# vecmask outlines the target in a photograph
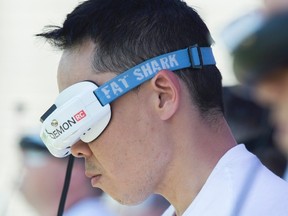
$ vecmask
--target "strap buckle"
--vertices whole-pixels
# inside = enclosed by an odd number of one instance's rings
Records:
[[[199,44],[194,44],[196,45],[190,46],[187,48],[189,60],[191,64],[191,67],[194,69],[202,69],[203,65],[203,61],[202,57],[201,48],[197,45]]]

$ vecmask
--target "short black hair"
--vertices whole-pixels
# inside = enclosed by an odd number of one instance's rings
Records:
[[[194,9],[188,6],[184,1],[177,0],[89,0],[77,6],[71,13],[67,15],[62,27],[50,26],[42,33],[37,35],[45,38],[55,46],[61,49],[68,49],[79,44],[88,39],[92,40],[96,45],[93,65],[94,69],[100,72],[110,71],[118,74],[146,60],[159,55],[188,47],[197,44],[204,47],[211,46],[212,41],[210,33],[206,25]],[[189,89],[193,101],[203,114],[209,114],[204,116],[212,116],[223,112],[222,91],[222,76],[217,68],[214,64],[213,66],[205,66],[201,69],[194,69],[190,68],[176,71],[176,74],[183,79]]]

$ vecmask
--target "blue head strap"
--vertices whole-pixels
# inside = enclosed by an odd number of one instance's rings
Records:
[[[131,68],[110,80],[102,85],[93,92],[103,106],[113,101],[119,97],[124,94],[148,80],[152,78],[155,74],[164,69],[168,69],[172,71],[192,67],[190,68],[199,69],[206,65],[215,65],[216,63],[212,51],[211,47],[198,47],[197,45],[188,48],[164,54],[145,61]]]

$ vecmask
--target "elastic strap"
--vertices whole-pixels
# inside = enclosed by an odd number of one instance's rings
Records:
[[[97,88],[94,93],[100,102],[103,106],[113,101],[124,94],[148,80],[155,76],[160,70],[167,69],[173,71],[186,68],[200,69],[204,66],[209,65],[214,65],[216,64],[211,47],[199,47],[196,45],[184,49],[168,53],[152,58],[141,63],[131,68],[115,77]]]

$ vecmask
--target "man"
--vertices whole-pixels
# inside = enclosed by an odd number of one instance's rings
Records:
[[[25,171],[21,184],[21,191],[31,206],[34,207],[38,214],[42,216],[47,216],[56,215],[64,180],[67,163],[67,161],[62,159],[56,158],[50,155],[49,152],[41,140],[39,136],[32,134],[27,134],[21,138],[20,143],[21,151],[23,154],[23,163]],[[84,167],[84,162],[78,158],[74,164],[74,169],[72,175],[69,194],[68,195],[64,215],[67,216],[81,215],[90,216],[101,216],[105,215],[110,216],[114,215],[108,208],[105,203],[101,201],[102,191],[98,189],[92,189],[88,180],[83,173]]]
[[[288,57],[287,52],[288,44],[287,40],[288,34],[288,11],[283,11],[270,15],[262,25],[241,41],[233,52],[234,62],[235,74],[241,82],[247,84],[251,90],[257,102],[270,108],[271,114],[271,120],[275,127],[275,139],[277,144],[283,153],[288,157],[288,135],[287,131],[288,125]],[[288,168],[282,177],[288,181]]]
[[[208,29],[197,13],[184,2],[177,0],[123,0],[90,0],[81,4],[71,13],[67,17],[62,27],[55,27],[39,35],[46,38],[53,44],[64,50],[58,69],[58,83],[60,94],[53,105],[41,118],[43,122],[41,136],[53,155],[63,157],[71,153],[76,157],[85,157],[86,176],[90,178],[92,186],[101,188],[122,204],[131,205],[143,202],[148,196],[154,193],[163,195],[171,204],[164,216],[213,215],[287,215],[288,188],[287,183],[273,174],[264,167],[255,156],[248,152],[243,145],[237,145],[223,116],[221,75],[217,69],[210,45],[211,41]]]

